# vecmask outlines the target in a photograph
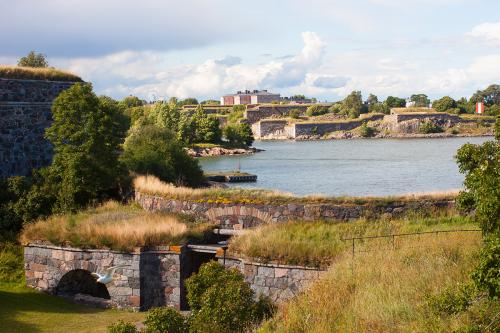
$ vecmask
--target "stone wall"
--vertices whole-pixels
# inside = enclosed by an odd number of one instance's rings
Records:
[[[224,264],[227,268],[234,267],[241,271],[245,278],[245,281],[249,283],[256,296],[263,295],[268,296],[273,302],[278,303],[288,300],[307,288],[311,283],[319,278],[325,271],[314,268],[295,266],[271,264],[264,264],[251,262],[247,262],[241,259],[235,258],[218,258],[220,264]]]
[[[53,294],[57,294],[59,281],[66,273],[78,270],[82,270],[90,272],[102,272],[108,267],[120,265],[127,266],[116,270],[113,281],[106,286],[113,304],[118,307],[137,309],[147,309],[154,306],[169,306],[180,308],[181,304],[181,265],[184,255],[183,251],[172,251],[167,247],[157,247],[149,249],[140,249],[132,253],[91,249],[86,250],[74,248],[30,244],[24,247],[25,272],[27,285],[34,288]]]
[[[8,177],[14,175],[29,175],[32,169],[47,166],[52,160],[52,149],[50,143],[44,139],[45,129],[52,123],[51,106],[54,99],[58,96],[60,92],[70,87],[74,82],[4,79],[0,78],[0,178]]]
[[[399,216],[409,211],[449,209],[454,206],[454,201],[440,199],[388,200],[383,199],[370,201],[366,203],[350,203],[346,204],[324,203],[306,203],[296,202],[269,204],[260,204],[229,202],[221,203],[196,200],[177,200],[136,192],[135,201],[146,210],[188,214],[219,223],[221,228],[232,229],[242,229],[259,225],[265,223],[276,223],[294,220],[304,220],[308,221],[319,220],[345,221],[365,217],[375,217],[384,216],[389,218]]]
[[[263,120],[252,124],[252,131],[256,139],[264,139],[268,138],[279,139],[284,139],[288,138],[287,133],[285,130],[288,124],[288,120]]]
[[[380,120],[384,118],[384,115],[380,114],[375,114],[363,118],[349,121],[337,122],[319,122],[295,123],[295,138],[307,137],[313,135],[317,135],[321,136],[337,131],[346,131],[354,129],[362,125],[363,122]]]

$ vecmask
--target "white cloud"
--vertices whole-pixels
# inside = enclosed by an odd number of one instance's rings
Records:
[[[471,31],[465,35],[471,38],[476,39],[495,45],[500,45],[500,22],[487,22],[474,26]]]

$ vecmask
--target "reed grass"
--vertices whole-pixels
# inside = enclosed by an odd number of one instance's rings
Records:
[[[19,79],[42,80],[57,81],[80,82],[84,82],[81,78],[76,75],[69,72],[60,70],[53,68],[35,68],[31,67],[9,66],[0,66],[0,78],[13,79]]]
[[[274,318],[264,325],[258,332],[309,332],[431,332],[454,332],[468,326],[473,319],[472,312],[483,310],[474,309],[475,304],[465,313],[447,316],[438,315],[429,310],[425,303],[429,296],[468,280],[469,274],[474,267],[481,242],[480,234],[450,234],[443,237],[429,237],[400,244],[395,250],[381,250],[357,254],[354,259],[347,253],[341,256],[323,277],[312,285],[309,290],[296,298],[282,305]]]
[[[399,201],[438,200],[454,200],[459,191],[432,192],[426,193],[410,193],[398,196],[376,197],[351,197],[347,196],[335,197],[329,197],[319,194],[300,197],[287,192],[266,190],[262,189],[244,189],[235,187],[227,188],[200,188],[196,189],[184,187],[177,187],[171,184],[164,183],[154,176],[147,175],[136,177],[133,182],[135,190],[142,193],[166,197],[171,199],[184,200],[217,201],[218,200],[222,203],[253,203],[258,204],[273,203],[277,204],[296,203],[322,203],[345,204],[368,204],[373,203],[378,204]]]
[[[352,242],[342,240],[346,238],[405,233],[411,233],[427,231],[461,229],[476,229],[477,227],[470,218],[458,216],[446,216],[427,218],[409,215],[407,219],[395,220],[382,220],[374,221],[360,220],[348,223],[315,222],[299,221],[277,224],[266,225],[247,231],[243,234],[232,238],[229,244],[229,254],[259,262],[309,266],[325,268],[335,262],[341,254],[351,248]],[[392,246],[390,238],[379,238],[381,239],[356,240],[355,247],[364,251],[379,248],[387,248]],[[428,237],[424,235],[416,238]],[[396,241],[405,241],[400,238]]]
[[[135,206],[129,206],[121,205],[115,202],[108,202],[102,206],[72,215],[53,216],[47,219],[26,226],[21,236],[21,240],[24,244],[36,242],[48,243],[56,245],[86,248],[107,248],[122,251],[132,251],[135,247],[166,245],[179,245],[201,237],[211,227],[207,224],[201,224],[189,225],[182,222],[175,216],[158,213],[148,213]]]

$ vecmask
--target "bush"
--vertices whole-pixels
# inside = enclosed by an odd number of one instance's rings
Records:
[[[221,265],[216,262],[211,262],[203,265],[198,273],[186,280],[187,298],[192,311],[192,315],[190,319],[190,328],[192,332],[242,332],[246,330],[253,324],[261,320],[272,313],[272,307],[267,299],[260,299],[257,303],[253,299],[253,292],[250,287],[244,280],[243,275],[235,269],[231,269],[227,270]]]
[[[110,333],[138,333],[137,328],[136,330],[135,325],[129,322],[126,322],[122,320],[120,320],[116,322],[111,324],[107,327],[107,332]]]
[[[292,109],[289,113],[289,117],[293,119],[298,119],[300,116],[300,111],[297,109]]]
[[[314,104],[316,105],[312,105],[307,108],[306,113],[309,117],[322,115],[328,113],[328,108],[325,106],[320,105],[318,104]]]
[[[185,185],[193,187],[199,186],[204,180],[202,171],[197,161],[188,155],[181,144],[176,139],[174,133],[168,130],[157,127],[153,125],[138,126],[132,130],[124,145],[124,152],[121,159],[130,170],[139,174],[149,174],[154,175],[163,181],[173,183],[177,185]]]
[[[448,112],[453,109],[454,109],[458,106],[457,105],[456,101],[452,98],[448,96],[445,96],[440,99],[436,100],[432,103],[432,106],[436,111],[441,112]]]
[[[172,308],[165,307],[161,308],[155,308],[148,311],[144,325],[145,323],[146,327],[143,331],[143,333],[188,333],[188,328],[187,323],[184,317],[176,310]]]
[[[479,265],[473,273],[472,277],[479,289],[487,292],[489,297],[492,299],[500,299],[500,236],[497,234],[490,237],[485,243],[485,245],[481,252]]]
[[[252,131],[250,125],[244,123],[239,124],[230,124],[224,128],[223,132],[226,139],[230,145],[237,146],[251,146],[254,140]]]
[[[419,131],[424,134],[436,133],[440,133],[444,131],[443,130],[442,127],[439,126],[430,121],[427,121],[420,125]]]
[[[476,290],[473,285],[469,283],[470,284],[460,285],[454,288],[447,288],[442,292],[436,295],[432,295],[427,297],[427,304],[435,313],[440,314],[444,314],[451,315],[459,313],[466,310],[472,304],[473,298],[476,294]]]
[[[366,137],[371,137],[375,135],[375,129],[373,128],[368,126],[366,122],[364,122],[360,127],[360,135],[363,137],[368,138]]]

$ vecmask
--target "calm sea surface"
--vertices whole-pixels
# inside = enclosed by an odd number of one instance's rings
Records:
[[[454,156],[458,148],[466,142],[478,144],[493,138],[444,138],[442,139],[386,139],[352,140],[308,141],[297,142],[293,141],[256,141],[253,146],[266,151],[246,156],[213,157],[200,159],[203,169],[207,171],[235,170],[240,163],[241,170],[258,175],[258,181],[254,183],[241,183],[230,186],[255,187],[282,190],[300,195],[315,194],[319,193],[332,196],[345,195],[359,196],[370,195],[387,195],[457,189],[462,188],[463,176],[458,171]]]

